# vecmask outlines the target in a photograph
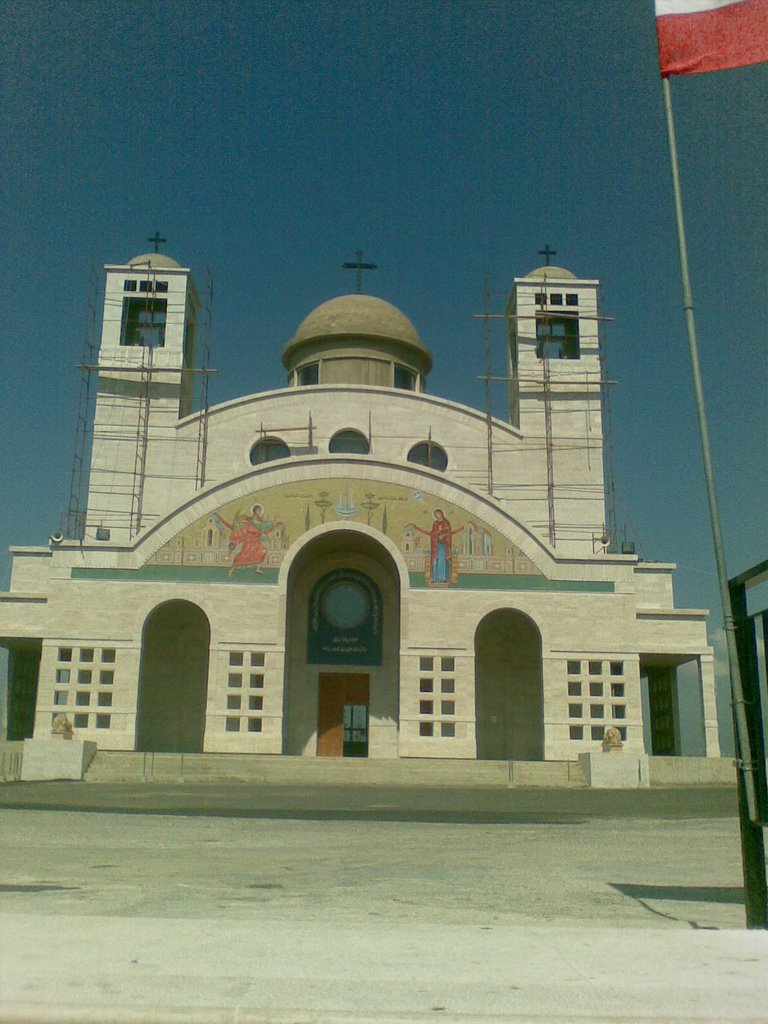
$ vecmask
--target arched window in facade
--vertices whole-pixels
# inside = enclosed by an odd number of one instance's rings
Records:
[[[345,429],[334,434],[329,443],[329,453],[368,454],[370,449],[368,438],[359,431],[352,429]]]
[[[418,443],[411,448],[407,456],[408,461],[437,470],[443,471],[447,468],[448,460],[445,450],[439,445],[431,441],[425,441]]]
[[[254,465],[258,465],[266,462],[290,457],[290,450],[287,445],[282,439],[274,437],[265,437],[256,442],[251,449],[250,454],[250,462]]]

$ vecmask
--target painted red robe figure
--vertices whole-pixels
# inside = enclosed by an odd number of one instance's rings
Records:
[[[229,547],[230,551],[237,550],[228,573],[230,577],[236,568],[254,567],[256,572],[262,573],[261,566],[267,556],[267,550],[262,541],[262,536],[274,529],[274,524],[263,520],[263,507],[257,504],[252,507],[250,516],[239,512],[231,525],[216,512],[217,519],[226,527],[230,529]]]
[[[430,555],[431,561],[431,579],[432,583],[446,584],[451,582],[452,562],[451,542],[453,535],[462,532],[463,526],[453,530],[450,523],[445,517],[444,511],[440,508],[436,508],[433,512],[434,521],[430,532],[414,524],[414,528],[419,532],[430,537],[431,547]]]

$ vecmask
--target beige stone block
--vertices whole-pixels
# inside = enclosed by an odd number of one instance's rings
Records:
[[[70,780],[81,781],[85,771],[96,753],[96,742],[73,739],[50,738],[28,739],[24,741],[22,758],[21,781]]]

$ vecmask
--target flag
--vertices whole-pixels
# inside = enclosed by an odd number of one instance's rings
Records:
[[[768,61],[768,0],[655,0],[656,20],[661,76],[684,75],[725,69]]]

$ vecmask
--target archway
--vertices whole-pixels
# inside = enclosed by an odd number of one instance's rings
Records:
[[[292,563],[288,578],[286,610],[286,651],[284,693],[283,750],[286,754],[313,756],[347,756],[398,757],[400,576],[390,553],[368,534],[341,528],[328,531],[308,542]]]
[[[199,607],[187,601],[173,600],[154,609],[146,619],[143,634],[136,737],[136,749],[144,751],[187,752],[201,752],[203,748],[208,674],[210,627],[207,617]]]
[[[543,710],[541,636],[536,625],[527,615],[513,609],[499,609],[489,614],[480,622],[475,635],[475,699],[477,758],[497,760],[543,760]]]

